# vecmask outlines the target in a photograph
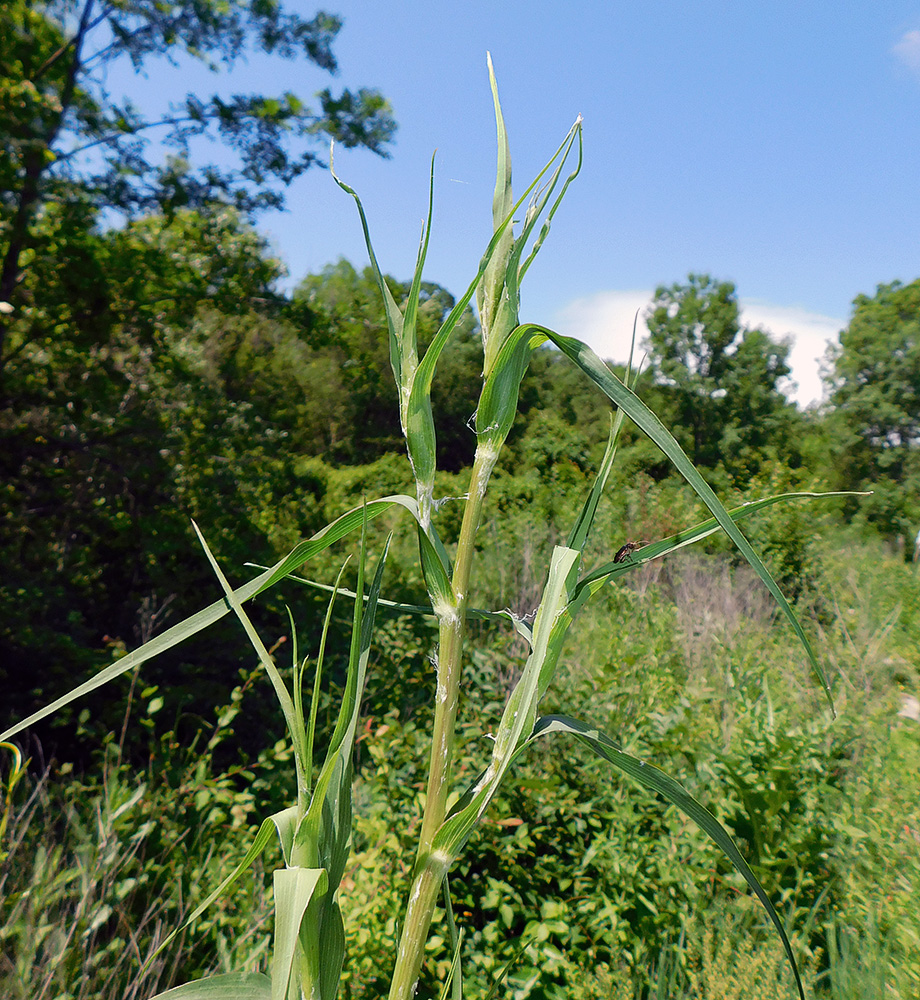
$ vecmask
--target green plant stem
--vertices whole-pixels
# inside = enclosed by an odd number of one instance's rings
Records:
[[[432,916],[448,866],[445,862],[436,861],[430,853],[422,868],[416,874],[405,916],[405,922],[399,945],[389,996],[389,1000],[412,1000],[420,972]]]
[[[475,538],[480,523],[486,489],[497,455],[494,445],[480,445],[477,449],[456,553],[452,583],[453,606],[438,609],[440,624],[437,671],[437,689],[427,792],[414,877],[389,994],[391,1000],[411,1000],[419,975],[429,928],[443,878],[452,859],[432,856],[431,847],[437,832],[445,818],[450,785],[451,764],[455,741],[455,728],[462,669],[462,652]]]
[[[462,651],[475,537],[479,527],[486,489],[495,461],[495,450],[479,446],[475,457],[456,554],[452,581],[453,607],[439,610],[440,627],[438,652],[436,705],[432,733],[432,746],[425,808],[417,860],[422,861],[429,850],[435,835],[445,818],[447,800],[450,788],[450,770],[455,738],[455,727],[462,670]]]

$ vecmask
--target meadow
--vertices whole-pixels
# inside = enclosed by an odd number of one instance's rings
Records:
[[[803,668],[803,655],[753,574],[716,543],[646,564],[605,596],[567,647],[547,705],[597,720],[621,745],[675,775],[726,825],[778,907],[798,955],[810,996],[840,999],[914,996],[920,986],[920,805],[920,728],[906,696],[916,689],[920,611],[915,570],[871,534],[840,526],[835,513],[791,507],[751,529],[768,544],[793,538],[801,574],[797,609],[830,670],[838,716],[835,721]],[[138,686],[129,709],[148,731],[150,766],[140,771],[124,760],[118,732],[111,733],[93,771],[78,776],[62,763],[9,789],[4,806],[0,991],[11,998],[133,998],[206,974],[264,968],[271,951],[272,913],[269,872],[279,859],[267,854],[230,898],[220,900],[143,974],[142,963],[236,862],[257,820],[286,802],[293,764],[288,742],[270,742],[252,759],[234,759],[234,725],[264,675],[256,663],[190,744],[157,712],[157,693]],[[520,998],[791,997],[795,993],[783,951],[764,913],[714,845],[676,809],[612,776],[590,753],[551,748],[531,752],[487,814],[451,879],[455,915],[465,928],[465,988],[482,996],[510,961],[504,995]],[[418,683],[433,644],[432,628],[402,614],[379,620],[356,751],[354,840],[341,891],[349,954],[341,995],[370,998],[385,992],[424,788],[429,703]],[[526,606],[541,582],[527,573],[554,538],[534,506],[560,503],[560,491],[535,484],[536,500],[501,499],[506,535],[487,517],[483,572],[494,606]],[[476,774],[488,752],[482,719],[495,723],[524,657],[523,643],[510,629],[498,643],[482,629],[472,635],[470,703],[461,708],[457,779]],[[646,491],[626,489],[600,510],[600,535],[627,517],[641,532],[672,516],[680,494],[658,501]],[[453,954],[445,931],[429,939],[420,996],[436,997]],[[514,562],[509,553],[524,531],[528,542]]]

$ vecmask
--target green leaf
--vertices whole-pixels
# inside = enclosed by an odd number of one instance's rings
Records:
[[[355,200],[361,221],[368,253],[377,282],[383,296],[390,341],[390,358],[397,386],[404,385],[404,375],[402,365],[403,353],[403,331],[404,321],[403,316],[386,282],[375,256],[370,238],[369,229],[363,206],[357,193],[340,179],[335,172],[332,147],[330,147],[330,172],[337,185]]]
[[[320,997],[324,1000],[334,1000],[338,995],[345,953],[345,936],[343,920],[340,908],[332,893],[328,893],[322,900],[322,911],[319,915],[319,923],[322,928],[319,943],[319,977]]]
[[[495,735],[491,762],[459,809],[446,819],[435,836],[431,853],[450,859],[456,858],[473,829],[499,787],[516,752],[530,732],[535,720],[538,701],[545,687],[542,682],[545,676],[544,664],[548,661],[555,662],[564,634],[559,634],[554,626],[564,612],[567,601],[570,575],[580,556],[579,551],[557,546],[553,553],[549,574],[533,628],[533,648],[521,676],[508,700]]]
[[[388,539],[371,585],[366,610],[363,600],[366,536],[364,532],[360,559],[349,665],[336,727],[307,812],[296,831],[292,853],[297,862],[323,868],[328,874],[328,894],[309,911],[301,935],[305,957],[303,976],[305,987],[318,988],[321,1000],[330,1000],[336,995],[344,956],[344,932],[340,910],[334,899],[347,863],[352,824],[352,758],[372,639],[378,598],[389,544]]]
[[[797,617],[767,568],[738,528],[722,504],[669,432],[654,413],[621,381],[587,345],[573,338],[563,336],[537,324],[523,324],[514,330],[504,345],[496,368],[484,386],[480,408],[487,402],[488,407],[481,415],[477,415],[477,433],[487,435],[500,444],[510,429],[516,411],[518,386],[502,369],[514,367],[517,352],[523,349],[529,351],[548,340],[553,343],[594,381],[597,386],[659,447],[711,511],[719,525],[731,539],[767,587],[796,633],[823,688],[831,711],[835,713],[828,680]]]
[[[494,612],[483,609],[469,608],[466,613],[468,618],[485,621],[504,622],[512,624],[521,636],[531,645],[533,633],[527,623],[516,617],[512,612],[505,610]],[[412,605],[380,598],[377,606],[399,614],[416,615],[433,618],[437,617],[432,607],[428,606]],[[329,593],[335,589],[331,585],[301,577],[291,574],[288,579]],[[337,593],[353,600],[356,596],[355,592],[345,588],[338,588]],[[264,568],[256,564],[247,564],[260,568]]]
[[[728,833],[715,817],[675,780],[653,765],[624,752],[604,734],[577,720],[561,716],[546,716],[539,720],[533,730],[533,739],[555,733],[565,733],[571,735],[634,780],[648,789],[661,795],[696,823],[722,850],[741,874],[764,907],[778,932],[793,972],[800,997],[806,999],[793,951],[778,914],[767,894],[741,854]]]
[[[0,734],[0,741],[6,740],[81,697],[96,690],[129,670],[192,637],[230,612],[231,607],[226,599],[221,599],[167,630],[134,651],[101,670],[90,679]],[[283,559],[251,581],[232,592],[235,600],[243,603],[272,586],[315,556],[363,524],[363,507],[357,507],[347,512],[308,539],[300,543]],[[418,521],[419,515],[417,500],[404,495],[393,495],[366,503],[367,519],[371,520],[396,506],[403,506]]]
[[[606,484],[615,459],[617,443],[624,419],[623,409],[617,408],[615,416],[611,418],[611,423],[607,446],[589,495],[578,518],[569,535],[567,546],[583,551],[596,516],[597,507]],[[635,346],[637,314],[634,326],[627,371],[626,382],[628,387],[632,371],[633,351]],[[634,380],[639,376],[636,371]]]
[[[310,807],[310,815],[315,835],[323,821],[323,811],[329,807],[329,799],[344,794],[350,795],[350,779],[343,773],[349,769],[364,688],[378,600],[389,544],[388,540],[378,564],[370,590],[366,610],[362,601],[356,601],[354,626],[348,671],[337,722]],[[350,823],[340,835],[342,854],[340,861],[343,868],[347,853],[344,849],[350,830]],[[363,573],[359,564],[359,596],[363,591]],[[342,765],[337,774],[337,781],[332,781],[338,765]],[[337,884],[337,879],[332,877],[333,889]],[[328,866],[331,859],[324,859],[324,863]],[[297,841],[303,835],[298,830]],[[337,863],[330,874],[334,875]]]
[[[497,131],[497,168],[492,210],[493,220],[493,232],[500,236],[494,253],[489,260],[477,288],[477,302],[483,333],[485,353],[485,371],[490,371],[493,356],[500,347],[500,330],[495,331],[498,336],[493,337],[492,333],[497,324],[508,262],[514,246],[514,239],[511,221],[515,208],[512,190],[512,170],[509,144],[501,107],[491,54],[487,54],[487,59]]]
[[[611,416],[611,424],[606,449],[591,489],[577,520],[570,533],[567,542],[567,547],[583,551],[595,519],[598,505],[611,471],[616,453],[616,445],[618,434],[623,422],[622,411],[618,410],[615,419]]]
[[[626,560],[619,562],[608,562],[586,574],[578,583],[571,606],[573,616],[584,604],[587,599],[595,594],[613,579],[633,570],[649,560],[661,557],[722,530],[720,522],[713,517],[693,527],[641,547],[631,554]],[[744,503],[726,512],[734,522],[775,504],[803,499],[816,499],[859,494],[843,493],[791,492]]]
[[[182,985],[156,995],[152,1000],[272,1000],[272,986],[270,978],[260,973],[232,973],[209,977]]]
[[[309,869],[297,867],[287,867],[273,872],[275,915],[274,945],[270,996],[272,1000],[295,1000],[300,997],[300,984],[291,982],[294,967],[297,942],[305,912],[314,895],[326,893],[328,886],[328,877],[325,869]]]
[[[305,767],[303,757],[304,744],[302,731],[298,731],[297,719],[293,699],[276,667],[272,658],[234,592],[194,520],[192,525],[207,558],[225,594],[226,600],[236,614],[257,654],[273,686],[285,719],[294,750],[298,781],[298,788],[303,788],[305,779]]]
[[[289,861],[293,836],[293,825],[296,821],[297,811],[296,807],[289,807],[263,821],[247,853],[232,872],[223,880],[189,916],[184,922],[170,933],[144,964],[145,970],[180,932],[190,925],[215,901],[227,892],[263,852],[271,841],[273,830],[277,833],[286,863]]]
[[[419,367],[416,326],[423,271],[430,237],[433,211],[434,161],[432,156],[429,184],[429,204],[413,278],[403,313],[393,298],[377,262],[371,241],[366,216],[360,198],[352,188],[342,182],[332,168],[332,175],[339,187],[354,198],[361,220],[368,252],[374,274],[384,300],[390,340],[390,359],[398,391],[400,420],[418,489],[422,529],[428,531],[436,463],[436,436],[430,397],[430,377],[428,388],[413,392]],[[429,367],[432,371],[439,351],[435,351]],[[450,314],[458,319],[461,314],[455,310]],[[446,343],[446,336],[439,343]]]
[[[306,776],[306,789],[312,789],[312,764],[323,667],[325,655],[325,651],[335,600],[340,591],[339,585],[347,565],[347,559],[339,572],[334,585],[331,589],[331,594],[323,624],[315,670],[309,720],[305,727],[304,741],[305,745],[304,754],[307,769]],[[298,683],[295,688],[295,694],[300,692],[302,684]],[[300,712],[301,720],[303,716],[301,707]]]
[[[463,930],[457,930],[450,893],[449,880],[446,874],[442,884],[442,890],[450,940],[450,944],[453,954],[451,965],[438,1000],[447,1000],[448,992],[452,989],[453,1000],[462,1000],[463,995],[461,960],[463,937]]]
[[[490,56],[488,61],[498,140],[498,156],[495,191],[493,198],[493,242],[489,245],[496,253],[490,259],[477,290],[477,296],[485,355],[484,372],[489,375],[507,337],[518,323],[520,282],[539,250],[549,230],[552,218],[562,201],[569,185],[580,171],[582,159],[581,120],[579,116],[566,138],[520,200],[513,204],[511,181],[511,161],[506,130]],[[578,140],[578,161],[548,213],[540,233],[523,265],[521,259],[535,227],[556,187],[572,146]],[[520,235],[515,238],[511,229],[514,215],[527,198],[530,198]],[[556,168],[543,186],[538,187],[555,162]]]

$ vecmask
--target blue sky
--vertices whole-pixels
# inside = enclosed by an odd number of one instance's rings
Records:
[[[495,139],[485,53],[493,55],[509,134],[517,189],[521,191],[559,143],[579,113],[584,116],[585,164],[525,285],[523,316],[589,341],[602,355],[623,361],[635,309],[646,303],[654,286],[683,280],[691,270],[736,282],[747,322],[796,339],[792,355],[800,403],[820,396],[817,358],[846,321],[854,296],[896,279],[910,282],[920,274],[920,0],[909,2],[680,2],[665,0],[551,3],[533,0],[443,2],[331,0],[328,7],[346,20],[335,49],[341,68],[337,82],[311,67],[251,62],[225,81],[232,89],[293,90],[305,96],[328,84],[377,87],[391,100],[400,129],[389,161],[363,152],[340,152],[335,167],[365,201],[380,266],[398,278],[410,277],[425,209],[430,156],[437,147],[435,222],[426,276],[458,294],[468,285],[490,233]],[[354,204],[318,169],[294,182],[285,212],[261,220],[295,280],[343,256],[362,266],[367,258]],[[215,79],[156,67],[147,99],[187,86],[211,86]],[[289,6],[312,16],[315,6],[297,1]]]

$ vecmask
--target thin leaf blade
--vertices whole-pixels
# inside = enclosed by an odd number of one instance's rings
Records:
[[[179,986],[156,995],[152,1000],[271,1000],[272,995],[271,978],[259,973],[233,973],[209,977]]]
[[[541,717],[534,728],[533,739],[556,733],[564,733],[573,736],[600,757],[612,764],[629,777],[646,788],[659,794],[679,809],[699,826],[721,849],[740,873],[766,910],[781,939],[792,970],[801,1000],[805,1000],[805,994],[792,947],[778,914],[768,895],[721,823],[678,782],[654,765],[626,753],[600,731],[572,718],[557,715]]]

